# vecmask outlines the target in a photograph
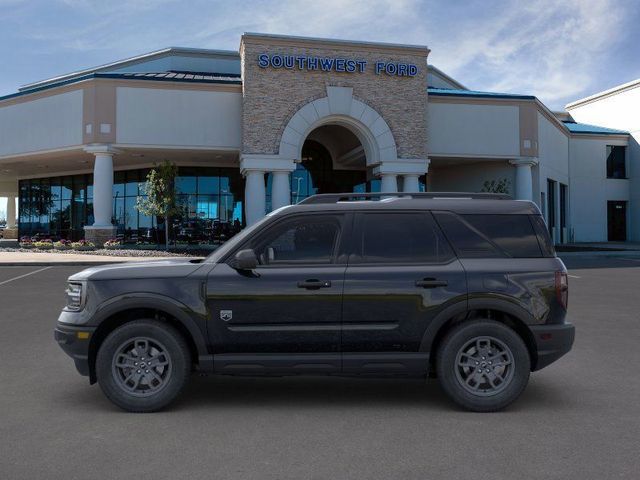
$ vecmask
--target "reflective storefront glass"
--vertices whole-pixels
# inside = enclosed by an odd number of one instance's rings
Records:
[[[180,212],[171,222],[172,239],[182,243],[218,243],[227,239],[241,229],[244,224],[243,215],[244,181],[237,168],[200,168],[180,167],[176,179],[177,199]],[[93,224],[93,199],[92,174],[41,179],[21,180],[19,187],[19,235],[58,239],[62,238],[76,240],[84,237],[83,226]],[[113,191],[113,223],[121,240],[133,243],[164,243],[164,218],[145,216],[136,209],[137,198],[144,195],[144,182],[150,169],[115,171]]]

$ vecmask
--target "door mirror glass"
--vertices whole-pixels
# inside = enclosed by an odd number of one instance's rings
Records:
[[[237,270],[252,270],[256,268],[258,264],[258,261],[255,253],[253,249],[244,249],[237,252],[232,260],[231,259],[230,266]]]

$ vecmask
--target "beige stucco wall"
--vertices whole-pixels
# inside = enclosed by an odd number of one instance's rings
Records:
[[[281,136],[288,121],[297,110],[311,101],[327,96],[327,86],[353,87],[353,97],[365,103],[378,112],[388,124],[395,140],[399,158],[427,158],[426,144],[427,66],[426,61],[428,50],[377,47],[343,44],[325,44],[321,42],[300,42],[297,38],[287,42],[281,39],[275,42],[271,39],[244,36],[241,46],[243,85],[242,150],[244,154],[277,154]],[[258,56],[262,53],[277,53],[285,55],[299,55],[366,60],[368,64],[365,73],[350,73],[264,68],[258,67]],[[413,77],[394,77],[383,74],[375,74],[374,67],[376,61],[408,63],[418,65],[418,74]]]
[[[83,91],[78,89],[73,91],[40,98],[27,102],[23,101],[19,103],[6,102],[10,104],[0,106],[0,157],[27,152],[33,152],[78,145],[82,144],[83,98]]]

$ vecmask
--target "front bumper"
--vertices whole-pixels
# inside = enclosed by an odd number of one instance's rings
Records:
[[[63,324],[59,322],[54,330],[54,337],[57,342],[65,353],[69,355],[74,361],[76,368],[81,375],[86,376],[90,375],[89,361],[88,357],[90,340],[95,331],[95,327],[86,327]]]
[[[570,351],[573,345],[575,337],[575,327],[570,323],[555,325],[549,325],[529,326],[532,332],[535,340],[537,352],[537,360],[535,365],[533,371],[542,369],[557,360]]]

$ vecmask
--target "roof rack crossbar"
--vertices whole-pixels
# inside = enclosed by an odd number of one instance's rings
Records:
[[[450,192],[393,192],[359,193],[356,192],[352,193],[338,193],[318,194],[305,198],[297,204],[326,204],[337,203],[343,201],[353,201],[374,199],[381,198],[390,198],[394,197],[406,199],[474,199],[497,200],[509,200],[513,199],[507,194],[495,193]]]

